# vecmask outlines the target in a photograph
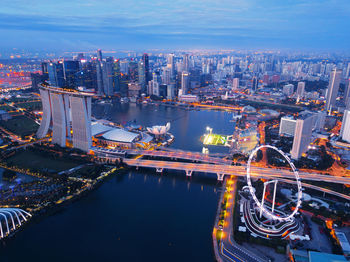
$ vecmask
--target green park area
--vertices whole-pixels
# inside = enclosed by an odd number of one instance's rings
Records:
[[[26,136],[35,133],[38,128],[38,124],[33,120],[23,115],[19,115],[21,116],[14,116],[13,118],[6,121],[0,121],[0,125],[7,130],[17,135],[22,136]]]
[[[62,171],[67,170],[82,164],[82,162],[73,160],[63,157],[55,157],[45,154],[45,152],[35,152],[30,150],[26,150],[17,153],[14,155],[6,159],[7,166],[15,166],[20,168],[29,169],[33,171],[41,171],[53,173]]]
[[[23,108],[28,110],[30,111],[37,110],[41,110],[42,106],[42,105],[41,101],[30,101],[28,102],[24,102],[16,103],[15,106],[19,108]]]

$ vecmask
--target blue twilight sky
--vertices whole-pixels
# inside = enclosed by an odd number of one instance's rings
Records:
[[[273,48],[332,49],[350,49],[350,0],[143,0],[0,0],[0,50],[13,47],[21,48],[57,50],[62,49],[73,51],[101,48],[118,49],[183,48],[188,49],[205,48]]]

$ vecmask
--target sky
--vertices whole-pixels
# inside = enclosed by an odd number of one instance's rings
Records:
[[[266,49],[317,49],[350,50],[350,0],[143,0],[1,0],[0,7],[0,50],[16,48],[77,51],[91,50],[99,48],[117,50],[174,49],[189,49],[212,48],[232,49],[236,48],[251,49],[257,48]]]

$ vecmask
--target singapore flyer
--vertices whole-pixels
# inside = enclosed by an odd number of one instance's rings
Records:
[[[260,218],[262,214],[263,215],[268,218],[274,220],[281,221],[279,222],[284,222],[292,220],[297,213],[301,205],[302,201],[302,188],[301,183],[298,172],[294,165],[289,158],[284,152],[273,146],[267,145],[263,145],[256,148],[250,155],[247,164],[246,175],[247,183],[249,190],[250,194],[254,201],[260,211]],[[291,213],[282,215],[281,213],[276,213],[274,207],[275,205],[276,187],[279,179],[269,181],[264,183],[263,193],[262,198],[260,201],[256,195],[256,190],[252,183],[251,164],[253,160],[257,154],[259,150],[264,148],[268,148],[276,151],[283,156],[288,163],[295,177],[295,180],[291,182],[297,185],[297,190],[295,203],[295,207]],[[274,184],[273,198],[272,203],[272,208],[268,209],[264,204],[265,192],[266,187],[270,184]],[[273,178],[273,174],[271,177]]]

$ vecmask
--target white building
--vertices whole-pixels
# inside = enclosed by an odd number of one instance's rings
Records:
[[[288,85],[284,85],[283,88],[283,94],[285,94],[287,96],[291,96],[294,92],[294,85],[292,84],[286,84]]]
[[[339,87],[342,75],[342,70],[334,69],[331,73],[328,87],[326,97],[326,110],[332,110],[332,108],[335,108],[336,103],[336,99],[338,95]]]
[[[234,78],[232,81],[232,89],[235,90],[239,88],[239,78]]]
[[[309,144],[311,141],[312,132],[313,126],[313,119],[314,121],[313,115],[309,114],[306,114],[296,120],[296,123],[294,135],[293,146],[291,152],[291,158],[294,159],[298,159],[301,157],[303,153],[307,151]]]
[[[341,138],[345,141],[349,143],[350,143],[350,110],[345,110],[344,113],[342,121],[342,124],[340,134]]]
[[[179,101],[186,102],[198,102],[199,100],[198,96],[194,95],[188,95],[180,94],[178,98]]]
[[[298,98],[303,98],[305,94],[305,82],[298,82],[297,90],[296,94]]]
[[[40,90],[41,98],[43,109],[43,115],[40,127],[37,132],[37,137],[42,138],[46,136],[52,122],[52,143],[56,143],[62,147],[66,147],[67,139],[71,139],[71,131],[73,135],[72,139],[73,147],[86,151],[90,149],[92,141],[91,136],[91,97],[95,94],[84,90],[69,90],[48,86],[41,85]]]
[[[286,116],[281,118],[280,123],[279,135],[284,134],[282,135],[294,136],[295,129],[296,125],[296,119],[292,116]]]

